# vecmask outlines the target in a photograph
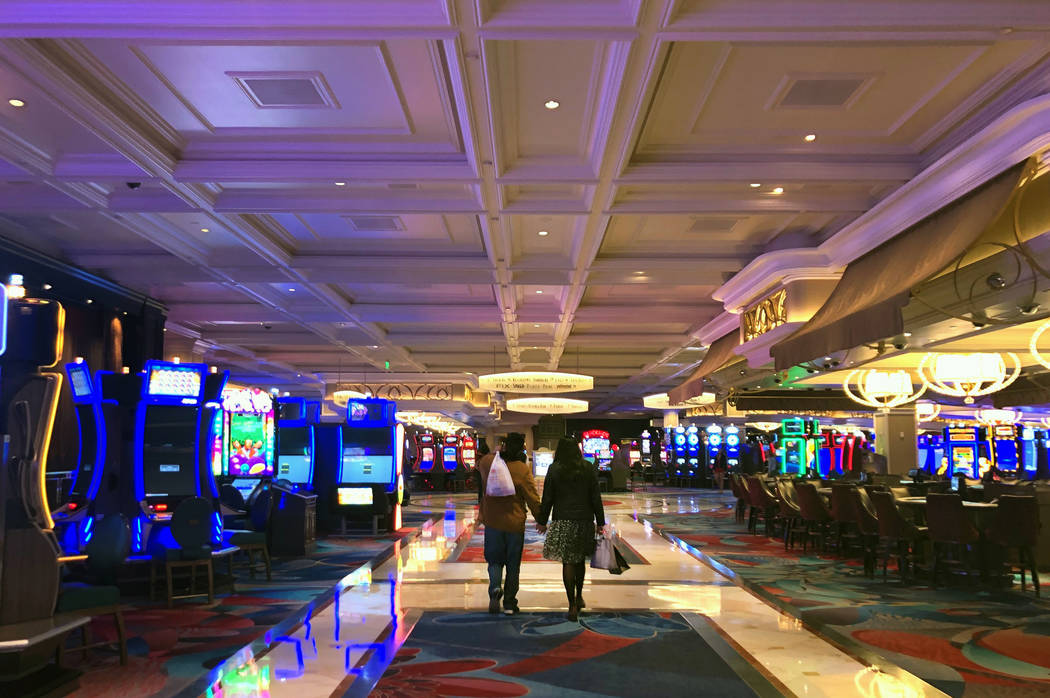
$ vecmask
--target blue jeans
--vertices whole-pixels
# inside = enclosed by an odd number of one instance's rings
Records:
[[[488,564],[489,586],[490,597],[499,591],[502,585],[504,594],[503,605],[508,608],[517,606],[516,596],[519,588],[519,576],[524,543],[524,534],[502,531],[485,526],[484,531],[484,549],[485,559]],[[506,579],[503,583],[504,567],[506,570]]]

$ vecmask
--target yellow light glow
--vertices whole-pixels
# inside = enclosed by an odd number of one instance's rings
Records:
[[[366,394],[357,391],[344,389],[333,392],[331,400],[338,406],[345,407],[351,399],[366,399]]]
[[[594,383],[593,377],[580,374],[548,371],[519,371],[483,375],[478,377],[479,390],[494,392],[548,394],[580,391],[593,389]]]
[[[1013,383],[1020,376],[1022,366],[1018,356],[1012,352],[1007,354],[993,353],[948,354],[930,353],[924,356],[918,367],[918,373],[925,386],[936,392],[955,397],[963,397],[965,404],[972,404],[976,397],[990,394],[999,391]],[[1007,358],[1012,366],[1007,368]]]
[[[678,410],[690,408],[700,404],[709,404],[715,401],[716,397],[714,393],[705,393],[690,399],[683,403],[671,404],[667,393],[656,394],[643,397],[643,404],[646,408],[655,409]]]
[[[878,409],[896,407],[915,400],[926,392],[925,384],[914,392],[912,385],[912,377],[907,371],[899,370],[890,372],[877,369],[855,370],[849,373],[843,382],[843,390],[849,398],[860,404]]]
[[[1050,321],[1047,321],[1038,327],[1033,333],[1030,339],[1029,348],[1031,354],[1034,359],[1043,366],[1050,369],[1050,360],[1041,353],[1038,347],[1038,343],[1043,334],[1050,329]]]
[[[538,414],[566,414],[584,412],[590,407],[587,401],[567,398],[549,397],[508,398],[506,405],[508,410],[525,413]]]
[[[975,418],[981,423],[988,426],[993,426],[999,424],[1015,424],[1018,420],[1019,414],[1016,410],[1004,409],[981,408],[975,411]]]
[[[745,426],[750,426],[766,432],[771,432],[781,427],[781,422],[747,422]]]
[[[935,419],[941,413],[941,407],[939,404],[931,402],[916,402],[916,418],[920,421],[927,421]]]

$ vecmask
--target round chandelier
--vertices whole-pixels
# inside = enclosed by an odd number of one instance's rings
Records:
[[[647,408],[652,409],[675,410],[688,409],[698,405],[714,403],[716,396],[714,393],[705,393],[677,404],[670,404],[668,393],[661,393],[643,397],[643,405]]]
[[[1039,351],[1038,343],[1043,334],[1050,329],[1050,321],[1047,321],[1038,327],[1033,333],[1030,339],[1029,346],[1030,353],[1036,361],[1046,368],[1050,369],[1050,360]]]
[[[781,422],[764,422],[760,421],[758,422],[747,422],[745,426],[751,426],[765,432],[770,432],[781,427]]]
[[[511,398],[506,401],[506,407],[509,411],[537,414],[567,414],[585,412],[589,407],[588,401],[583,400],[555,397],[526,397],[522,398]]]
[[[965,404],[973,404],[974,398],[996,392],[1010,385],[1020,376],[1022,367],[1019,357],[1014,353],[979,353],[957,354],[928,353],[920,362],[917,371],[925,386],[931,390],[946,395],[963,398]],[[1011,363],[1008,369],[1007,360]]]
[[[980,408],[975,411],[974,415],[977,421],[982,424],[988,426],[993,426],[999,424],[1015,424],[1019,416],[1018,411],[1007,409]]]
[[[926,385],[921,386],[917,391],[913,389],[911,374],[904,370],[886,371],[879,369],[855,370],[849,373],[843,382],[843,389],[847,396],[859,404],[879,409],[893,408],[915,400],[925,393]]]
[[[583,374],[548,371],[518,371],[482,375],[478,377],[479,390],[494,392],[546,394],[573,392],[594,389],[594,378]]]
[[[929,421],[938,417],[942,409],[940,404],[928,401],[921,401],[916,403],[916,417],[918,421]]]
[[[350,400],[359,399],[367,399],[369,396],[358,391],[345,389],[333,392],[332,396],[332,400],[338,407],[346,407]]]

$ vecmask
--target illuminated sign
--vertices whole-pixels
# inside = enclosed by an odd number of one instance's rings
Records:
[[[371,506],[373,503],[373,491],[371,487],[341,487],[337,489],[337,497],[338,505],[343,506]]]
[[[222,407],[224,411],[239,413],[265,414],[273,411],[273,401],[269,394],[261,390],[253,388],[245,389],[229,388],[222,391]]]
[[[150,367],[147,385],[148,396],[157,396],[177,397],[198,399],[200,395],[202,386],[202,373],[200,369],[191,365],[169,365]]]
[[[569,392],[593,389],[594,379],[590,376],[569,373],[540,371],[523,371],[492,374],[479,376],[479,389],[485,391],[517,393],[538,393],[543,394]]]
[[[786,296],[786,289],[782,289],[768,296],[744,312],[741,317],[741,328],[742,342],[747,342],[778,327],[787,323]]]
[[[509,411],[538,414],[563,414],[585,412],[589,406],[587,401],[583,400],[564,398],[557,398],[532,397],[528,398],[519,398],[507,399],[506,407]]]

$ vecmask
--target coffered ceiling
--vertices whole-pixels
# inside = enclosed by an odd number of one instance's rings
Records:
[[[6,0],[0,10],[0,233],[154,296],[170,306],[168,338],[232,367],[236,378],[308,394],[322,383],[383,373],[461,375],[508,367],[577,369],[596,376],[592,412],[639,410],[640,395],[667,390],[703,357],[694,333],[723,310],[711,293],[756,256],[768,250],[817,245],[867,211],[952,147],[1010,108],[1050,88],[1050,4],[996,1],[842,3],[835,0],[371,0],[226,1]]]

